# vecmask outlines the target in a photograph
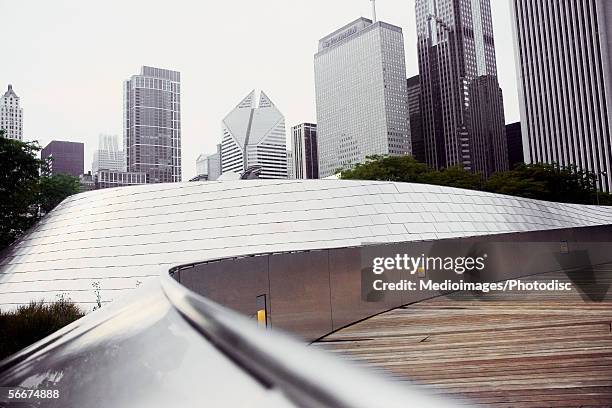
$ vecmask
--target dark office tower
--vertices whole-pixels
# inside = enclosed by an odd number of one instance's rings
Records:
[[[488,178],[496,172],[508,170],[509,168],[506,131],[505,126],[505,115],[503,109],[503,96],[496,77],[492,76],[480,76],[470,83],[471,115],[472,165],[472,169]]]
[[[412,154],[415,159],[422,163],[426,162],[423,135],[423,128],[421,112],[421,89],[420,76],[417,75],[407,79],[408,103],[409,119],[412,143]]]
[[[608,0],[511,0],[513,14],[519,83],[519,95],[525,159],[527,163],[558,163],[562,165],[573,165],[596,174],[600,189],[609,192],[612,187],[612,29],[612,2]]]
[[[127,172],[147,173],[149,183],[181,182],[181,145],[180,72],[143,66],[139,75],[134,75],[124,83],[124,138]]]
[[[292,141],[292,154],[294,177],[296,179],[319,179],[318,153],[317,132],[317,124],[303,123],[302,124],[291,127]]]
[[[523,143],[522,138],[521,123],[519,122],[506,125],[506,133],[507,137],[508,153],[509,165],[511,169],[515,167],[518,164],[524,163]]]
[[[492,86],[497,76],[495,51],[490,4],[490,0],[416,0],[419,67],[421,80],[421,101],[425,155],[426,163],[435,168],[442,168],[459,165],[470,171],[492,167],[482,162],[486,157],[479,152],[486,151],[486,146],[479,146],[484,137],[492,136],[496,140],[505,140],[504,123],[478,123],[483,120],[492,121],[500,119],[484,117],[480,111],[472,116],[472,107],[476,98],[481,98],[487,90],[493,93],[485,99],[500,105],[490,109],[503,112],[503,103],[499,95],[499,87]],[[495,170],[505,170],[507,161],[492,163]],[[474,80],[481,77],[494,77],[490,79],[483,79],[481,83],[473,85]],[[485,135],[473,133],[475,129],[490,131]],[[503,133],[492,135],[494,129]]]
[[[52,141],[42,150],[41,155],[42,159],[52,158],[50,165],[50,171],[52,175],[62,174],[76,177],[80,177],[84,172],[84,144],[82,143],[62,141]]]

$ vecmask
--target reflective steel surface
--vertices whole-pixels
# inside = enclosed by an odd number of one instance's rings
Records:
[[[0,306],[7,307],[43,297],[50,301],[62,294],[87,307],[96,301],[92,283],[100,282],[103,303],[128,294],[1,363],[0,386],[60,390],[60,397],[43,401],[37,406],[138,407],[190,406],[343,407],[449,406],[444,402],[409,388],[401,388],[330,359],[278,333],[259,329],[254,323],[190,291],[202,280],[183,286],[169,276],[170,269],[184,276],[189,275],[176,266],[194,263],[204,265],[208,260],[232,258],[233,266],[220,261],[218,284],[233,271],[244,276],[268,272],[284,294],[289,326],[292,314],[302,320],[309,307],[295,309],[295,296],[286,286],[292,277],[296,286],[305,286],[304,270],[316,274],[328,270],[329,301],[340,305],[339,321],[346,325],[355,317],[345,310],[346,297],[340,291],[333,296],[331,287],[344,279],[359,283],[352,278],[355,247],[376,243],[400,243],[523,232],[551,231],[545,234],[574,234],[574,230],[600,231],[598,227],[612,225],[612,209],[541,202],[470,191],[422,185],[378,182],[326,181],[262,181],[258,180],[142,186],[89,192],[72,197],[47,216],[35,229],[1,255],[0,272]],[[251,254],[270,254],[265,268],[253,257],[241,264],[234,258]],[[260,278],[244,283],[252,291]],[[300,273],[291,275],[297,256]],[[356,287],[345,286],[352,296]],[[249,301],[262,294],[257,290]]]
[[[0,363],[0,387],[58,390],[58,397],[28,402],[28,406],[59,407],[349,407],[404,407],[407,401],[420,407],[455,406],[411,388],[397,386],[339,362],[279,334],[263,330],[240,316],[191,293],[170,278],[165,276],[136,291],[131,298],[115,302],[79,320],[46,339]],[[22,402],[14,402],[0,396],[0,406],[23,407]]]

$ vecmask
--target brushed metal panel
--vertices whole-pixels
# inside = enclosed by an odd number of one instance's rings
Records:
[[[189,289],[211,300],[241,313],[249,317],[255,318],[256,310],[256,299],[260,294],[270,296],[270,290],[268,282],[268,256],[261,256],[230,259],[210,263],[197,265],[192,268],[180,270],[180,283]],[[270,315],[269,302],[267,314]]]
[[[270,293],[270,316],[273,327],[283,329],[299,335],[309,340],[315,339],[332,331],[329,270],[328,251],[313,251],[299,253],[277,254],[271,255],[269,259]]]

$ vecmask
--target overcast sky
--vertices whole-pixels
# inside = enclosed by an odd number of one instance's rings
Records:
[[[287,127],[305,121],[316,121],[313,62],[318,39],[360,16],[370,17],[370,0],[221,0],[216,2],[185,0],[163,1],[151,0],[107,1],[67,0],[42,1],[28,0],[10,1],[0,0],[3,36],[0,69],[0,89],[12,83],[24,107],[24,135],[26,140],[38,140],[43,146],[53,139],[85,142],[85,171],[90,170],[93,151],[97,147],[98,133],[122,135],[122,85],[124,80],[139,72],[141,64],[181,71],[182,78],[182,120],[183,176],[185,180],[195,175],[195,160],[200,152],[213,152],[221,136],[221,120],[252,88],[263,89],[286,117]],[[505,98],[506,123],[518,121],[519,117],[509,3],[503,0],[492,0],[499,75]],[[377,0],[378,19],[403,27],[404,31],[408,77],[418,73],[414,8],[414,0]]]

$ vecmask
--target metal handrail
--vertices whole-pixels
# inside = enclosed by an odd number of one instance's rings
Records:
[[[438,397],[431,396],[415,388],[398,385],[375,376],[369,375],[362,370],[313,350],[309,350],[289,336],[277,331],[264,330],[245,317],[227,309],[187,289],[170,276],[178,267],[165,272],[161,278],[162,289],[171,303],[189,323],[231,360],[248,372],[264,386],[280,390],[297,405],[303,407],[353,408],[386,407],[384,408],[406,407],[407,403],[421,407],[445,407],[458,406]]]

